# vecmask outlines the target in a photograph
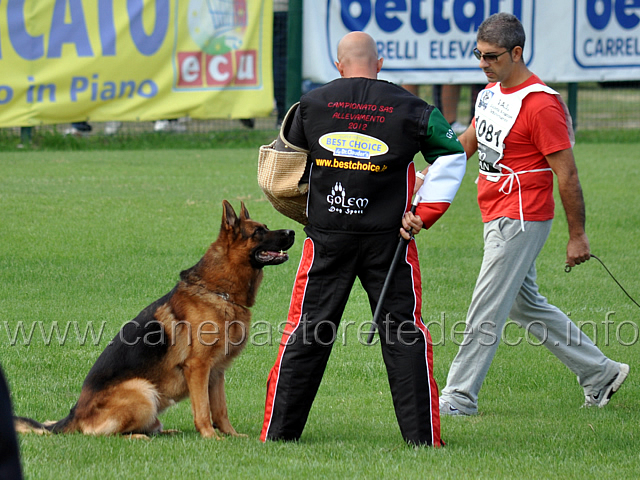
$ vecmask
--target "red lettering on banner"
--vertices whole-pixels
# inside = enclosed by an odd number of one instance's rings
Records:
[[[201,52],[178,52],[178,86],[202,86],[202,75]]]

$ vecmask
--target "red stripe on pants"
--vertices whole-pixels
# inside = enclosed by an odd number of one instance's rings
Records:
[[[415,242],[411,242],[408,246],[406,260],[412,267],[414,291],[416,299],[416,309],[414,313],[414,320],[417,327],[421,330],[425,337],[425,359],[427,365],[430,389],[431,413],[431,424],[433,436],[433,446],[438,447],[442,446],[440,426],[439,405],[439,393],[436,381],[433,375],[433,357],[432,342],[430,333],[422,320],[421,312],[422,308],[422,295],[421,274],[419,268],[419,261]]]
[[[313,240],[307,238],[304,244],[302,256],[297,272],[290,305],[287,322],[280,345],[278,355],[276,361],[269,374],[267,382],[267,393],[263,426],[260,438],[265,443],[271,421],[277,386],[282,358],[286,349],[287,341],[298,325],[301,319],[302,314],[301,310],[308,280],[308,273],[312,266],[315,252],[314,247]]]

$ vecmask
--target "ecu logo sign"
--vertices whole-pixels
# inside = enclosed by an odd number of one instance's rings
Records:
[[[245,0],[190,0],[187,19],[178,16],[178,39],[183,40],[177,44],[174,60],[176,69],[176,90],[206,89],[216,89],[228,87],[254,87],[258,85],[258,50],[247,47],[247,31],[249,16]],[[189,35],[180,34],[187,27]]]

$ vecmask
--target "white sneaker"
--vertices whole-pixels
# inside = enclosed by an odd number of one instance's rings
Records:
[[[74,127],[71,127],[64,130],[62,134],[66,136],[71,135],[79,137],[84,137],[89,136],[89,131],[82,131]]]
[[[154,131],[164,131],[168,128],[169,124],[169,120],[156,120],[154,124]]]
[[[455,121],[451,124],[451,128],[457,136],[458,135],[462,134],[467,128],[468,127],[464,125],[457,121]]]
[[[603,407],[608,404],[610,399],[617,391],[624,382],[628,375],[630,369],[628,364],[620,364],[619,371],[611,380],[611,381],[595,394],[585,395],[585,402],[583,407],[590,407],[594,406]]]
[[[177,120],[172,121],[170,120],[159,120],[154,122],[154,131],[159,132],[186,132],[187,127],[184,123]]]
[[[110,121],[105,123],[104,134],[107,135],[113,135],[117,133],[120,128],[122,124],[122,122],[116,121]]]
[[[461,411],[455,407],[447,401],[440,397],[439,402],[439,407],[440,415],[457,416],[467,416],[467,414]]]

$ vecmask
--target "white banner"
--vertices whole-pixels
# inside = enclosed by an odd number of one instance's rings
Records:
[[[512,13],[522,21],[527,37],[523,55],[529,68],[546,82],[564,82],[640,80],[640,0],[324,0],[304,0],[303,77],[317,83],[325,83],[339,76],[334,64],[338,42],[348,32],[358,30],[367,32],[376,40],[380,54],[385,60],[379,77],[400,84],[486,83],[486,79],[473,55],[477,30],[482,21],[490,15],[500,11]]]

